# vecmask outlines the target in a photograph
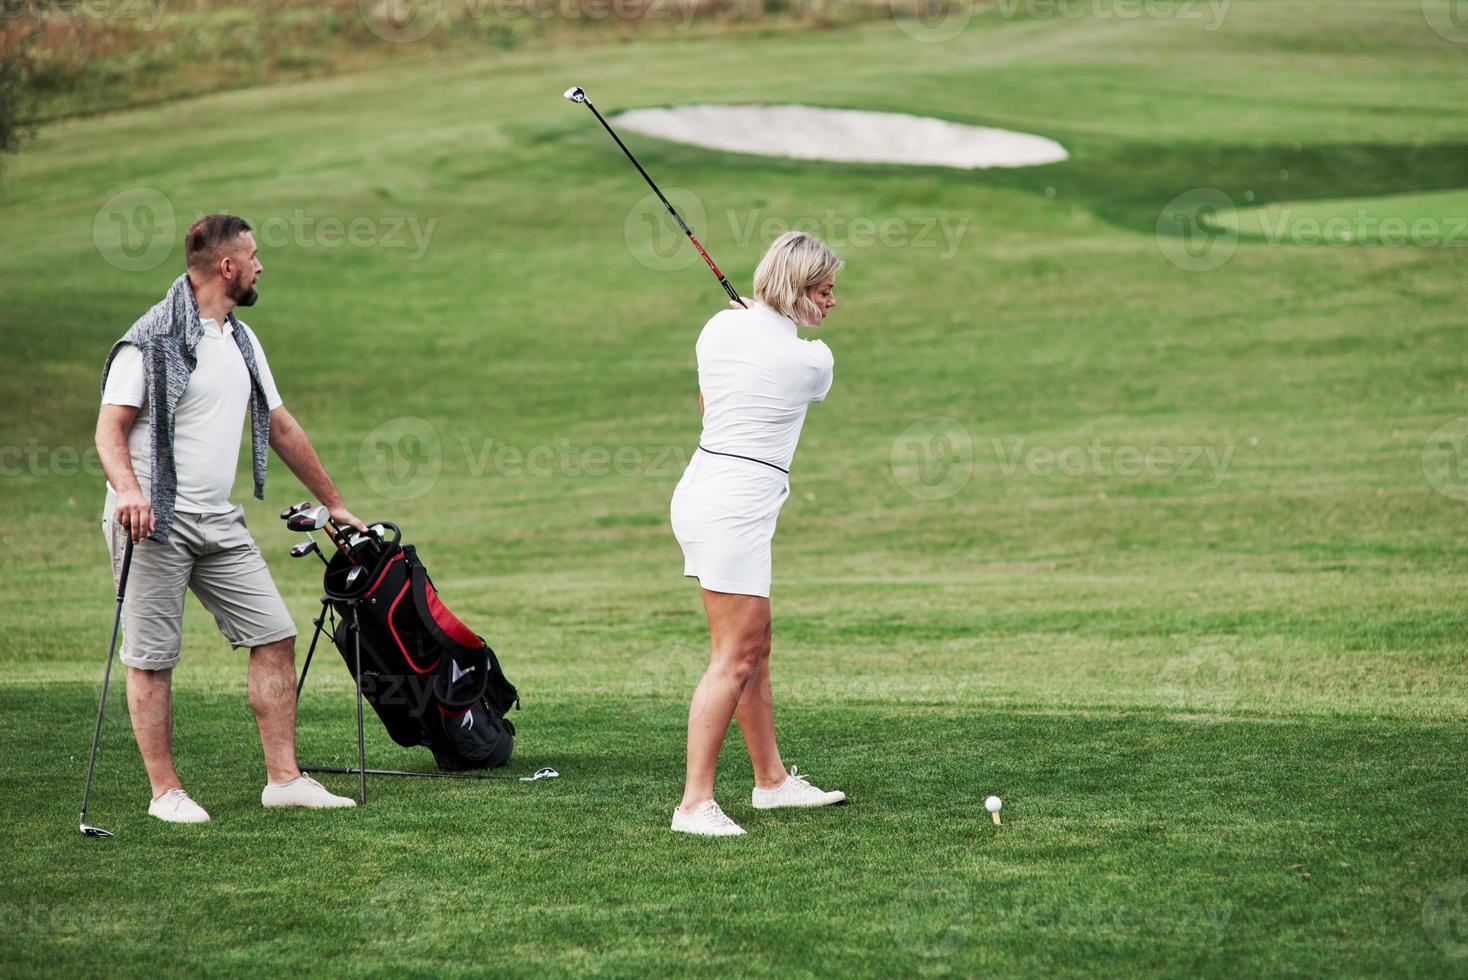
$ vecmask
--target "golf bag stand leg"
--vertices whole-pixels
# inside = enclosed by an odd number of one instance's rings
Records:
[[[321,600],[322,607],[318,616],[314,621],[314,633],[299,678],[295,693],[297,703],[299,707],[299,701],[319,638],[323,631],[327,613],[329,601],[324,595]]]
[[[359,802],[364,805],[367,801],[364,731],[363,713],[362,662],[360,630],[358,620],[358,605],[355,601],[350,604],[349,629],[352,635],[355,664],[359,789]]]

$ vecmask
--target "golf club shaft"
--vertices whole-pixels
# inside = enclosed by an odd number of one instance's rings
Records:
[[[721,272],[696,236],[642,166],[589,99],[583,99],[584,103],[609,134],[654,192],[697,250],[732,300],[743,306],[747,306],[725,276]]]
[[[79,823],[84,826],[102,724],[111,668],[120,626],[120,621],[134,545],[130,529],[125,529],[128,536],[119,576],[116,599],[116,610],[106,659],[104,663],[104,677],[89,755],[89,759]]]

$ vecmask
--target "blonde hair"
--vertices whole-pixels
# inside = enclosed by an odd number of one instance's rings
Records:
[[[805,232],[791,231],[782,235],[773,242],[761,260],[754,274],[754,294],[759,302],[779,313],[795,320],[797,324],[808,325],[820,322],[819,311],[808,296],[808,291],[841,269],[844,264],[823,241]]]

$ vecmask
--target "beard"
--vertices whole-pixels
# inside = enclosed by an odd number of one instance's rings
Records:
[[[227,291],[227,296],[236,306],[249,307],[254,306],[259,297],[258,289],[252,287],[242,287],[239,280],[230,282]]]

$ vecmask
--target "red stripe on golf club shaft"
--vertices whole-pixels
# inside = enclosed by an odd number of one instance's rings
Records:
[[[722,274],[714,262],[701,244],[691,230],[688,233],[688,237],[705,260],[717,278],[723,279]]]

